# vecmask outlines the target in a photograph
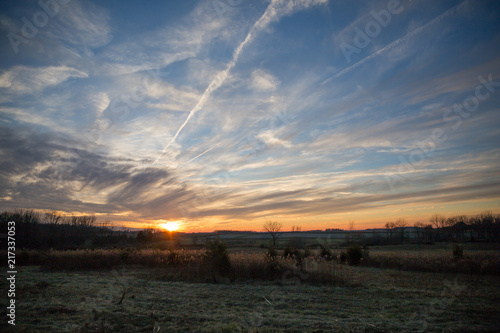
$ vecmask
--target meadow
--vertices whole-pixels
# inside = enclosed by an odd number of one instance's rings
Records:
[[[454,256],[451,244],[382,246],[365,249],[358,264],[351,263],[346,255],[348,249],[330,249],[328,255],[321,247],[298,251],[287,249],[227,249],[222,242],[213,242],[206,248],[191,250],[138,249],[134,248],[58,251],[20,251],[17,287],[17,325],[15,330],[2,324],[2,332],[373,332],[496,332],[500,326],[500,253],[496,245],[464,244],[462,256]],[[2,284],[2,299],[6,299],[6,288]]]

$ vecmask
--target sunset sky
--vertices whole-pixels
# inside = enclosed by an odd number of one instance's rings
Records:
[[[304,229],[346,228],[351,220],[359,228],[379,227],[396,218],[426,222],[433,213],[473,215],[488,210],[500,214],[500,6],[497,1],[407,1],[259,0],[109,1],[45,0],[0,2],[0,210],[24,208],[59,210],[69,214],[93,214],[118,226],[141,227],[177,221],[183,231],[260,230],[267,219],[282,222],[286,231],[296,224]]]

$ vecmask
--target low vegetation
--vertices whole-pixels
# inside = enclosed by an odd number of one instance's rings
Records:
[[[384,251],[384,247],[379,247],[369,253],[369,249],[354,245],[344,250],[292,250],[288,248],[279,251],[273,248],[261,253],[253,253],[241,252],[229,254],[225,245],[220,239],[208,244],[207,249],[195,250],[173,250],[139,249],[134,248],[57,251],[20,250],[16,258],[19,265],[39,265],[42,271],[62,271],[107,270],[124,266],[147,267],[164,270],[164,276],[174,280],[180,280],[206,282],[222,282],[256,280],[279,281],[284,274],[307,275],[307,282],[314,283],[344,284],[348,282],[343,275],[347,270],[348,265],[424,272],[478,274],[483,275],[500,275],[500,255],[498,251],[465,251],[457,245],[448,250],[431,248],[417,251]]]
[[[282,275],[278,281],[248,281],[244,283],[206,283],[172,280],[164,269],[137,269],[137,266],[127,265],[108,270],[72,271],[41,271],[35,266],[23,266],[18,268],[17,324],[15,328],[1,327],[2,332],[149,332],[199,332],[204,333],[227,332],[457,332],[496,332],[500,324],[498,302],[500,295],[500,281],[497,276],[414,272],[358,266],[338,265],[333,259],[328,265],[305,264],[307,273],[291,270]],[[239,254],[230,255],[232,266],[241,274],[242,268],[257,267],[264,269],[262,255],[251,257]],[[338,277],[349,283],[335,285],[309,282],[311,278],[317,279],[321,271],[329,277],[331,273],[326,267],[335,267]],[[180,251],[170,257],[172,265],[181,264],[188,254]],[[0,284],[0,293],[5,294],[6,284]],[[147,253],[134,253],[131,258],[140,257]],[[0,278],[5,279],[4,270]],[[255,262],[245,263],[253,258]],[[253,274],[261,274],[254,269]]]

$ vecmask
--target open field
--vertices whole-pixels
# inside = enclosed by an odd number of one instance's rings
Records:
[[[177,254],[189,256],[190,261],[174,265],[139,265],[128,257],[129,264],[116,265],[108,269],[100,267],[90,270],[53,268],[52,270],[38,266],[18,266],[16,328],[3,327],[2,332],[253,332],[496,332],[500,326],[500,281],[497,274],[466,274],[407,271],[400,269],[342,265],[334,260],[329,262],[316,259],[305,261],[301,270],[294,268],[293,261],[278,259],[280,269],[273,268],[274,275],[251,277],[256,274],[270,274],[259,264],[265,261],[262,253],[237,253],[230,256],[233,269],[238,271],[232,283],[227,279],[215,279],[216,283],[204,283],[205,277],[192,275],[205,273],[201,270],[185,269],[195,265],[196,259],[192,252],[186,251]],[[419,257],[427,261],[430,257],[449,258],[450,254],[446,247],[425,250],[408,247],[375,247],[370,254],[372,258],[386,258],[386,262],[408,263]],[[498,252],[494,248],[487,250],[468,249],[464,255],[476,258],[498,258]],[[152,252],[131,255],[143,260],[156,260],[154,255],[166,255],[162,252]],[[7,299],[5,285],[2,283],[1,299]],[[64,252],[57,255],[70,255],[76,258],[74,252]],[[104,254],[113,257],[118,252],[109,251]],[[7,325],[4,319],[0,325]]]
[[[359,267],[344,267],[351,279],[349,286],[311,285],[292,276],[280,285],[270,282],[256,282],[225,284],[174,282],[165,280],[160,270],[127,268],[108,271],[78,272],[40,272],[38,267],[23,267],[19,273],[18,289],[17,331],[24,332],[333,332],[495,332],[500,326],[500,282],[497,277],[405,272]]]

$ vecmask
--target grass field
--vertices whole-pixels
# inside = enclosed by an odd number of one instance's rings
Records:
[[[306,265],[303,270],[283,269],[275,280],[238,279],[233,282],[221,279],[218,283],[188,282],[172,276],[172,268],[154,268],[133,263],[105,269],[65,271],[61,270],[41,270],[39,266],[18,266],[16,289],[16,330],[6,326],[5,310],[0,328],[1,332],[497,332],[500,327],[500,280],[496,274],[466,274],[423,272],[399,269],[341,265],[335,262]],[[407,258],[408,263],[416,257],[424,258],[450,256],[448,250],[432,248],[426,251],[408,247],[383,247],[371,249],[371,257]],[[480,254],[485,258],[492,258],[499,253],[494,248],[486,251],[470,249],[465,254],[473,257]],[[315,276],[318,269],[327,267],[332,278],[323,284]],[[233,263],[249,261],[242,253],[230,255]],[[2,284],[2,299],[7,299],[5,284]],[[6,278],[3,272],[2,281]]]

